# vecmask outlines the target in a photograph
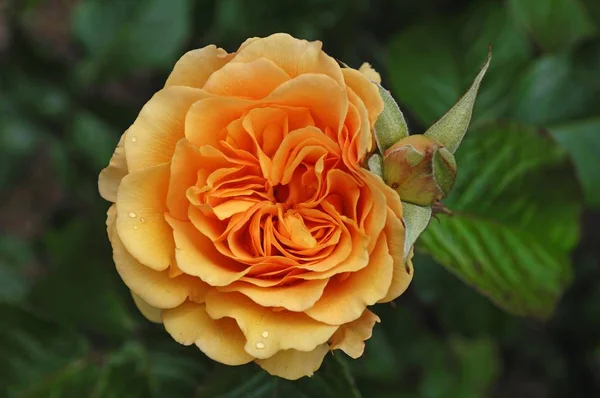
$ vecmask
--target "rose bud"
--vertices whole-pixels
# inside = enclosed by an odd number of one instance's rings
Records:
[[[454,185],[457,171],[455,159],[451,152],[437,141],[424,135],[412,135],[401,140],[392,146],[384,153],[383,170],[384,181],[398,193],[402,201],[424,206],[430,205],[444,198]]]

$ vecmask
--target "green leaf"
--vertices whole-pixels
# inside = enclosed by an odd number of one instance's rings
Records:
[[[0,236],[0,302],[6,302],[17,303],[22,301],[26,297],[33,279],[27,274],[33,271],[34,257],[33,248],[24,240],[11,236]]]
[[[487,60],[480,72],[479,72],[470,88],[464,96],[440,119],[426,131],[425,135],[436,140],[446,147],[452,154],[456,151],[466,132],[469,126],[470,121],[478,90],[482,80],[491,62],[491,51]]]
[[[569,54],[560,54],[541,57],[531,64],[522,76],[514,82],[512,96],[512,108],[509,113],[512,119],[520,122],[539,126],[552,124],[585,117],[593,108],[597,107],[595,99],[599,92],[579,76],[576,72],[573,59]]]
[[[368,160],[367,164],[370,171],[380,177],[382,177],[383,173],[383,160],[382,156],[376,153],[374,153]]]
[[[196,398],[249,398],[272,397],[277,385],[277,379],[271,376],[254,364],[233,367],[221,365],[217,365],[216,369],[211,373],[201,385]]]
[[[473,118],[474,122],[499,118],[506,113],[509,103],[508,93],[512,85],[505,83],[515,78],[530,57],[531,49],[524,32],[517,30],[505,7],[501,3],[477,2],[474,7],[454,19],[450,17],[443,20],[429,19],[402,31],[391,42],[389,48],[389,68],[392,92],[403,108],[411,111],[423,125],[429,126],[441,117],[457,100],[471,82],[473,74],[481,65],[482,60],[491,46],[494,54],[494,60],[486,76],[486,81],[480,91]]]
[[[0,304],[0,317],[4,326],[0,329],[0,395],[4,397],[39,397],[66,396],[87,396],[89,383],[93,378],[94,369],[89,360],[90,349],[85,339],[73,330],[64,328],[40,318],[25,310],[4,304]]]
[[[483,293],[501,307],[515,314],[545,317],[551,313],[556,302],[569,282],[571,276],[569,253],[579,239],[579,192],[569,169],[565,168],[565,154],[552,142],[531,129],[517,126],[491,126],[467,137],[456,157],[460,172],[458,180],[446,204],[455,214],[451,217],[440,216],[440,223],[432,223],[420,238],[421,249],[432,255],[435,260]]]
[[[587,203],[592,206],[596,207],[600,207],[600,175],[598,171],[599,166],[600,142],[600,118],[595,118],[556,126],[550,128],[550,132],[554,138],[570,155],[573,162],[584,191]]]
[[[88,55],[81,67],[80,73],[84,83],[89,83],[100,77],[115,77],[127,75],[139,69],[160,68],[170,68],[182,53],[182,48],[190,30],[190,10],[191,4],[189,0],[173,0],[167,2],[160,0],[106,2],[102,0],[84,0],[78,2],[72,17],[72,27],[74,35],[83,45]]]
[[[401,111],[396,102],[388,90],[387,90],[380,85],[378,85],[379,91],[384,104],[384,108],[377,120],[374,127],[374,134],[380,153],[384,154],[387,149],[402,139],[408,137],[408,127]]]
[[[320,369],[310,378],[306,377],[300,379],[294,382],[280,382],[280,384],[288,384],[289,389],[302,392],[307,397],[313,397],[334,398],[339,397],[360,398],[361,395],[350,372],[344,356],[340,351],[332,355],[327,355]],[[288,396],[286,393],[281,395]]]
[[[100,228],[90,231],[88,222],[74,221],[63,229],[50,231],[46,234],[44,243],[50,259],[52,267],[48,275],[34,286],[31,293],[31,301],[55,319],[74,326],[103,334],[108,337],[130,336],[136,324],[132,311],[130,296],[114,270],[108,249],[99,251],[97,242],[103,242],[107,245],[104,229]],[[103,215],[92,218],[92,225],[103,226]],[[95,252],[94,256],[88,255]]]
[[[530,31],[538,43],[547,51],[559,51],[568,49],[581,40],[595,33],[597,29],[584,7],[579,0],[509,0],[509,7],[514,18],[522,23],[525,28]]]
[[[107,354],[103,366],[94,384],[91,397],[98,398],[142,397],[193,396],[206,370],[204,365],[199,359],[198,355],[192,355],[188,347],[177,346],[172,343],[164,346],[156,346],[155,344],[150,348],[136,341],[127,341],[123,346],[116,350]],[[171,347],[184,348],[175,350]]]
[[[70,137],[77,152],[84,155],[86,159],[90,162],[95,171],[98,172],[107,165],[109,159],[116,146],[118,139],[117,133],[104,121],[89,112],[81,111],[75,117]]]
[[[403,213],[403,217],[406,233],[404,249],[405,257],[405,261],[408,256],[411,248],[415,243],[417,239],[425,229],[429,223],[432,213],[431,207],[427,206],[427,207],[415,205],[410,203],[402,202]]]

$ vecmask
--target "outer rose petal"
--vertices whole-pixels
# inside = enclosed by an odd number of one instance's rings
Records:
[[[186,276],[182,276],[175,278],[170,278],[167,271],[159,272],[151,269],[143,265],[127,252],[115,230],[113,230],[112,237],[113,257],[118,273],[128,287],[143,300],[150,305],[157,308],[172,308],[177,306],[184,302],[190,295],[194,296],[200,293],[197,291],[208,288],[201,281],[197,281],[190,277]]]
[[[266,58],[272,61],[284,70],[287,74],[293,78],[303,74],[324,74],[334,79],[340,86],[344,87],[344,82],[339,65],[334,59],[326,54],[322,50],[322,43],[318,41],[312,42],[297,39],[285,33],[277,33],[265,38],[255,40],[251,42],[246,42],[242,45],[231,62],[250,62],[260,58]]]
[[[117,191],[122,179],[128,172],[124,147],[124,141],[127,133],[124,133],[121,137],[117,146],[111,158],[108,166],[101,171],[99,175],[98,186],[100,195],[106,200],[114,203],[117,199]]]
[[[107,234],[110,242],[112,239],[112,235],[116,218],[117,213],[116,206],[115,204],[112,204],[109,208],[107,212],[106,227],[107,225]]]
[[[374,82],[380,84],[381,82],[381,76],[369,63],[365,62],[359,67],[358,71],[362,73],[365,77]]]
[[[229,61],[233,55],[228,53],[224,50],[213,45],[210,45],[203,48],[190,51],[185,54],[179,59],[167,80],[165,86],[178,85],[198,88],[202,88],[212,73],[219,69]]]
[[[191,105],[201,99],[210,96],[203,91],[195,88],[176,86],[169,86],[158,92],[145,104],[134,123],[128,130],[124,145],[127,156],[127,165],[130,173],[170,161],[175,149],[176,144],[184,135],[185,118]]]
[[[325,356],[329,350],[328,344],[321,344],[311,351],[305,352],[294,350],[289,350],[281,351],[269,358],[265,359],[257,359],[255,362],[270,374],[290,380],[296,380],[305,376],[311,376],[321,365]]]
[[[370,257],[370,264],[362,269],[349,275],[345,280],[341,281],[332,279],[326,289],[321,299],[312,307],[304,312],[314,319],[332,325],[341,325],[358,319],[368,305],[372,305],[385,296],[390,286],[392,276],[393,262],[389,252],[385,236],[381,235]]]
[[[283,70],[270,60],[261,58],[249,63],[230,63],[214,73],[207,81],[203,89],[209,92],[217,95],[259,99],[266,96],[277,87],[291,78]]]
[[[375,314],[368,310],[365,310],[361,316],[361,317],[352,322],[341,326],[332,337],[330,341],[330,347],[332,350],[339,349],[345,352],[346,354],[355,359],[359,358],[363,354],[365,346],[365,340],[369,339],[372,335],[372,331],[374,324],[380,322],[380,318]]]
[[[364,74],[356,70],[348,68],[344,68],[342,71],[346,85],[351,88],[362,101],[367,109],[369,121],[373,125],[383,110],[384,105],[378,87],[373,82],[369,81]]]
[[[255,359],[244,351],[245,338],[234,320],[230,318],[224,318],[217,320],[211,319],[206,312],[204,304],[197,304],[190,302],[186,302],[176,308],[165,310],[163,314],[163,322],[168,333],[178,342],[184,345],[196,344],[209,358],[227,365],[242,365]]]
[[[413,276],[412,264],[409,259],[405,265],[404,259],[404,244],[405,230],[403,222],[395,216],[392,211],[388,208],[388,217],[384,232],[387,238],[389,250],[394,262],[394,268],[391,285],[385,297],[378,301],[382,303],[388,302],[393,300],[400,296],[408,288]]]
[[[303,313],[296,313],[285,311],[274,312],[270,309],[259,306],[246,297],[239,293],[219,293],[211,290],[206,297],[206,310],[211,318],[218,319],[225,317],[235,318],[247,341],[245,350],[254,357],[263,359],[271,357],[280,350],[295,349],[301,351],[312,351],[319,345],[325,343],[333,334],[337,328],[314,320]]]
[[[348,101],[346,91],[344,87],[339,85],[335,80],[327,76],[319,74],[303,74],[281,85],[262,101],[270,104],[274,104],[297,107],[304,107],[310,109],[313,117],[318,126],[324,130],[328,127],[337,132],[341,129],[348,107]]]
[[[158,308],[152,306],[147,303],[137,295],[135,293],[131,292],[132,297],[135,304],[138,309],[143,316],[150,321],[154,323],[162,323],[162,309]]]
[[[235,282],[218,290],[225,292],[239,292],[247,296],[259,305],[267,307],[278,307],[287,309],[291,311],[300,312],[310,308],[322,295],[329,279],[302,281],[294,285],[289,286],[261,287],[247,283],[241,282]]]
[[[123,180],[119,190],[117,204],[117,215],[116,228],[123,243],[132,256],[145,265],[159,271],[167,269],[171,263],[174,248],[172,229],[163,217],[167,209],[165,204],[169,177],[169,164],[166,163],[127,175]]]

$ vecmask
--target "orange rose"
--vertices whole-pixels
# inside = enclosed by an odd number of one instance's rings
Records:
[[[405,290],[412,277],[411,265],[404,263],[404,232],[400,197],[377,176],[364,169],[365,156],[373,149],[373,126],[384,105],[376,86],[359,71],[341,67],[321,50],[321,43],[298,40],[284,33],[248,40],[232,55],[212,45],[186,53],[177,63],[164,88],[145,105],[133,125],[124,133],[107,168],[100,173],[99,188],[103,197],[113,203],[108,212],[107,225],[118,273],[129,287],[140,310],[149,319],[162,323],[175,340],[186,345],[195,344],[209,357],[224,364],[238,365],[254,361],[273,375],[294,379],[314,373],[329,350],[340,349],[357,359],[379,318],[366,307],[395,299]]]

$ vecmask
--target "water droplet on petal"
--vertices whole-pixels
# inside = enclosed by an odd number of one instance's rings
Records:
[[[136,137],[132,137],[131,140],[133,143],[137,142],[137,138]]]
[[[145,223],[145,221],[146,221],[144,217],[141,217],[140,220],[141,223]]]
[[[261,342],[257,342],[256,344],[256,348],[259,349],[263,349],[265,348],[265,344]]]
[[[269,333],[269,332],[265,330],[266,331],[263,331],[261,335],[262,335],[262,337],[266,339],[267,337],[268,339]]]
[[[138,230],[138,226],[134,226],[133,228],[134,230]]]
[[[129,217],[134,218],[137,216],[135,212],[130,212],[128,213]]]

